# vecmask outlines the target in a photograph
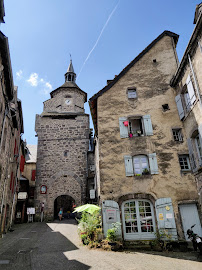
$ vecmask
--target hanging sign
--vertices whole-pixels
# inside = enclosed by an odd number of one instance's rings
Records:
[[[42,185],[40,188],[40,194],[47,194],[47,186],[46,185]]]

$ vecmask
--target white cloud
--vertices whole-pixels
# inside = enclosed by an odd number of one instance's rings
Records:
[[[48,82],[44,79],[39,77],[40,76],[36,73],[31,73],[31,74],[28,80],[27,81],[30,85],[34,87],[38,86],[39,87],[43,89],[41,89],[42,91],[40,92],[46,95],[50,93],[50,92],[53,88],[50,82]]]
[[[51,90],[52,90],[52,86],[48,81],[47,83],[46,81],[45,86]]]
[[[32,73],[27,81],[30,85],[35,87],[38,86],[38,74],[36,73]]]
[[[17,79],[19,79],[19,80],[23,78],[22,74],[23,74],[22,70],[18,70],[20,71],[16,72]]]

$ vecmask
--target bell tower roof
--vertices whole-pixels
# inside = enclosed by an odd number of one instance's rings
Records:
[[[75,84],[76,78],[76,72],[75,74],[73,66],[72,62],[72,59],[70,59],[70,63],[68,67],[67,72],[65,74],[65,82],[74,82]]]

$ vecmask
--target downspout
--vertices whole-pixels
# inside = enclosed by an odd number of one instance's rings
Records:
[[[199,90],[199,87],[195,74],[192,64],[191,59],[189,54],[188,53],[188,58],[191,71],[193,76],[195,88],[196,88],[197,94],[199,98],[200,105],[202,106],[201,98]]]

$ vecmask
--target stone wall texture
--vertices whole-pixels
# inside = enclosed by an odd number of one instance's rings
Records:
[[[198,199],[195,179],[193,174],[190,172],[185,173],[181,172],[178,156],[180,154],[188,154],[185,131],[183,125],[178,116],[177,107],[175,101],[175,92],[170,86],[170,81],[177,68],[176,52],[174,47],[172,38],[168,36],[164,36],[137,62],[107,91],[103,95],[98,98],[98,140],[96,146],[97,148],[99,143],[99,155],[96,149],[96,164],[100,171],[96,173],[100,180],[97,187],[100,191],[100,200],[112,199],[118,202],[120,197],[132,194],[149,194],[156,199],[160,198],[169,197],[172,199],[175,215],[178,216],[178,202],[185,200],[192,200],[196,201]],[[141,154],[147,155],[156,152],[159,174],[144,176],[126,176],[125,171],[124,156],[128,155],[132,156]],[[129,138],[120,138],[119,117],[139,116],[150,115],[153,128],[153,135]],[[172,128],[181,128],[184,139],[183,143],[175,142],[173,138]],[[132,101],[127,98],[127,90],[130,87],[136,87],[138,98]],[[164,112],[162,109],[162,104],[168,104],[170,109]],[[178,222],[178,231],[183,231]],[[152,61],[156,58],[156,62]]]
[[[58,104],[65,104],[64,102],[67,98],[67,96],[73,96],[74,98],[70,106],[65,105],[72,112],[71,106],[78,104],[83,107],[83,104],[79,104],[84,100],[82,93],[77,97],[78,92],[68,88],[68,90],[59,90],[59,93],[45,103],[45,112],[49,111],[48,115],[43,113],[36,116],[36,131],[38,135],[37,167],[36,178],[36,205],[39,211],[41,201],[45,203],[45,213],[49,216],[53,216],[54,210],[54,202],[57,197],[63,195],[71,196],[77,205],[85,203],[86,195],[87,167],[87,153],[89,146],[89,115],[81,112],[72,115],[69,111],[65,113],[63,109],[63,114],[49,113],[51,112],[50,108],[54,108],[58,106]],[[47,194],[40,194],[40,185],[47,185]]]

